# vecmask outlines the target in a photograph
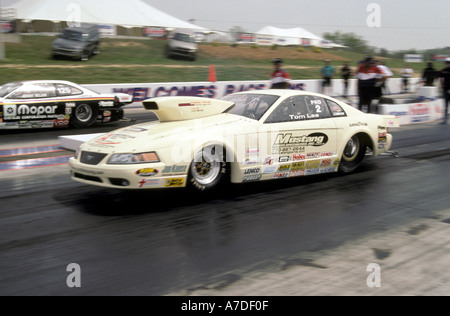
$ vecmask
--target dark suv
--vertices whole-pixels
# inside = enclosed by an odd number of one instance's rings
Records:
[[[54,58],[61,56],[69,57],[74,59],[78,59],[86,62],[90,57],[99,53],[100,35],[97,26],[91,26],[87,27],[67,27],[52,44],[52,54]]]

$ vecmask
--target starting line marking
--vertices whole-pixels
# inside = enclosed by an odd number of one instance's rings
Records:
[[[74,157],[74,155],[69,155],[67,156],[63,156],[47,158],[32,159],[9,162],[0,163],[0,171],[19,170],[24,169],[28,169],[42,167],[60,165],[68,163],[70,158]]]
[[[0,150],[0,157],[4,157],[19,156],[36,154],[63,151],[64,149],[59,145],[48,145],[48,146],[26,147],[22,148],[6,149]]]

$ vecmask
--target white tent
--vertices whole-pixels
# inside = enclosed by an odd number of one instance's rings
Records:
[[[130,27],[148,27],[183,28],[203,30],[203,28],[176,18],[150,6],[140,0],[38,0],[20,0],[8,6],[16,9],[17,19],[25,21],[44,20],[55,22],[81,23],[96,24],[106,24]]]
[[[256,40],[258,44],[263,45],[278,45],[282,46],[297,45],[316,46],[320,46],[323,39],[320,37],[300,27],[288,29],[283,29],[270,26],[267,26],[256,32]]]

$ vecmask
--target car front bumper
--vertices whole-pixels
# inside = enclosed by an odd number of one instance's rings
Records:
[[[110,188],[135,190],[138,189],[153,189],[185,187],[187,180],[187,173],[172,173],[164,174],[163,172],[167,166],[162,163],[149,164],[129,165],[90,165],[84,164],[72,157],[69,161],[69,166],[72,179],[79,182],[91,185]]]

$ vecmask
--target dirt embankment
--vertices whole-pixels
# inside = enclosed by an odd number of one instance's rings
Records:
[[[323,51],[319,53],[306,50],[301,52],[293,48],[276,47],[276,49],[272,49],[264,47],[252,48],[254,47],[241,47],[204,45],[206,46],[200,46],[199,49],[204,54],[218,58],[225,59],[241,59],[264,60],[270,60],[274,58],[291,59],[297,59],[320,60],[320,61],[328,59],[335,61],[349,61],[348,59]]]

